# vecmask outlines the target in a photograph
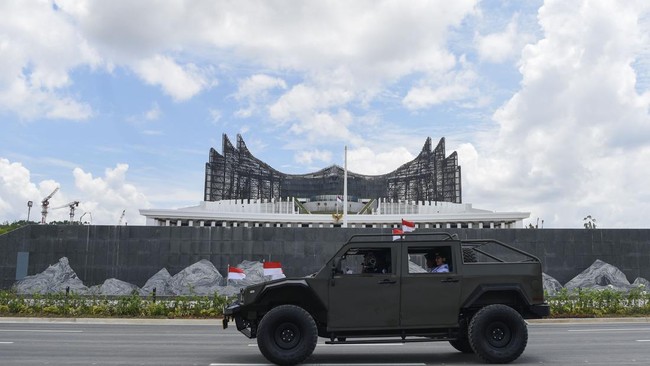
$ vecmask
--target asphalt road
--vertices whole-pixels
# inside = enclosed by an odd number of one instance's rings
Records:
[[[232,328],[223,331],[218,320],[197,321],[80,320],[74,321],[57,320],[0,318],[0,366],[27,365],[192,365],[211,366],[234,365],[269,365],[260,353],[254,340],[249,340]],[[645,318],[634,322],[625,321],[605,322],[536,322],[529,324],[529,338],[527,350],[512,365],[647,365],[650,361],[650,324]],[[306,364],[315,365],[457,365],[480,364],[476,356],[460,354],[446,342],[368,345],[324,345],[322,339]]]

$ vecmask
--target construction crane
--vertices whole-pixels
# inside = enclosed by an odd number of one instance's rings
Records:
[[[41,203],[42,205],[42,212],[41,210],[42,215],[41,224],[45,224],[46,222],[47,213],[48,213],[49,200],[59,189],[59,187],[56,187],[53,192],[49,194],[46,198],[43,199]]]
[[[125,215],[125,210],[123,210],[120,217],[118,222],[118,226],[120,226],[121,225]]]
[[[92,226],[92,213],[88,211],[86,212],[84,212],[79,219],[79,223],[82,224],[83,224],[83,223],[82,219],[87,215],[89,215],[90,219],[90,223]]]
[[[78,207],[80,202],[78,201],[73,201],[64,205],[51,208],[52,209],[58,209],[62,208],[69,207],[70,211],[70,219],[69,223],[72,223],[74,220],[74,215],[76,207]]]

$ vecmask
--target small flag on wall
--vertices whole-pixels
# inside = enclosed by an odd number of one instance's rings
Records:
[[[392,231],[393,237],[393,241],[402,239],[404,234],[404,233],[402,230],[398,229],[393,229]]]
[[[337,202],[341,203],[339,202],[343,202],[343,197],[341,195],[337,195],[336,199],[337,201]]]
[[[415,231],[415,223],[413,222],[402,219],[402,231],[405,232],[410,232]]]
[[[246,278],[246,276],[243,269],[242,269],[235,267],[228,266],[228,274],[227,279],[230,280],[241,280]]]
[[[280,262],[264,262],[263,265],[263,272],[264,276],[270,276],[272,280],[278,279],[286,277],[283,272],[282,267]]]

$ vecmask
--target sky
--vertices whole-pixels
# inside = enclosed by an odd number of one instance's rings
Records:
[[[650,228],[650,2],[641,0],[453,1],[165,1],[7,0],[0,2],[0,164],[0,223],[29,219],[40,222],[40,201],[59,187],[51,199],[48,221],[69,219],[68,203],[79,200],[74,218],[100,225],[144,225],[139,209],[193,207],[203,199],[204,171],[210,147],[222,152],[222,133],[234,141],[240,133],[252,153],[281,172],[301,175],[336,164],[344,166],[344,146],[348,147],[348,170],[363,174],[385,174],[416,157],[428,137],[446,140],[447,155],[457,151],[462,171],[463,202],[478,208],[504,212],[531,212],[525,223],[551,228],[582,228],[589,214],[600,228]],[[35,202],[30,212],[26,202]]]

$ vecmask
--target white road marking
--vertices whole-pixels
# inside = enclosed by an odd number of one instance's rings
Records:
[[[566,331],[571,332],[609,332],[607,331],[614,332],[618,332],[622,331],[629,332],[629,331],[644,332],[650,331],[650,328],[631,328],[627,329],[623,328],[603,328],[601,329],[570,329]]]
[[[15,342],[0,342],[0,344],[12,344]]]
[[[646,340],[637,340],[637,342],[650,342],[650,339]]]
[[[354,346],[358,347],[371,346],[403,346],[406,344],[402,343],[394,343],[374,344],[376,343],[368,344],[336,344],[334,345],[322,343],[319,343],[315,346],[319,347],[320,346],[337,346],[335,347],[346,346],[350,347]],[[255,344],[249,344],[247,346],[252,347],[256,347],[259,345]]]
[[[403,366],[425,366],[425,363],[365,363],[355,363],[347,365],[358,366],[382,366],[386,365]],[[238,363],[235,364],[231,363],[212,363],[208,366],[268,366],[273,365],[268,363],[262,364]],[[322,364],[302,364],[305,366],[340,366],[344,364],[328,364],[324,363]]]
[[[28,332],[49,333],[81,333],[84,331],[82,330],[53,330],[33,329],[0,329],[0,332]]]

